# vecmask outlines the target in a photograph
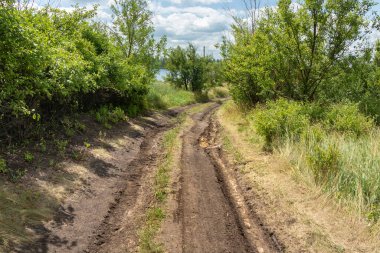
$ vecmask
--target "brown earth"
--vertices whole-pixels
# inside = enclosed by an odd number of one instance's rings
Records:
[[[249,252],[281,252],[281,248],[271,234],[262,227],[258,218],[248,211],[239,189],[232,175],[228,174],[219,153],[220,146],[216,144],[217,125],[211,117],[219,105],[215,104],[205,110],[192,116],[193,124],[181,135],[182,148],[179,161],[179,169],[174,177],[172,195],[169,201],[169,213],[168,218],[164,224],[160,238],[168,252],[182,252],[186,253],[207,252],[234,252],[238,253]]]
[[[187,119],[183,125],[177,138],[179,148],[175,150],[173,167],[170,171],[169,195],[164,207],[166,216],[156,237],[156,243],[161,244],[165,252],[174,253],[191,253],[298,252],[341,252],[333,238],[325,233],[321,226],[314,226],[314,221],[304,213],[297,213],[286,205],[288,196],[294,197],[297,189],[291,179],[280,173],[265,176],[270,170],[262,170],[261,165],[270,159],[268,154],[257,154],[239,139],[240,134],[235,126],[222,118],[219,109],[220,103],[211,103],[201,106],[188,106],[161,114],[157,113],[131,121],[128,125],[115,130],[115,136],[104,137],[101,144],[90,148],[91,157],[80,164],[64,161],[62,170],[75,175],[74,184],[69,193],[62,196],[62,203],[54,219],[36,231],[40,237],[37,243],[22,246],[10,252],[75,252],[102,253],[141,252],[139,233],[146,224],[146,211],[156,204],[154,193],[155,176],[158,168],[165,156],[163,141],[164,134],[178,124],[179,113],[187,112]],[[235,129],[232,150],[227,151],[225,139],[226,132]],[[62,195],[62,189],[41,181],[40,185],[58,196]],[[236,151],[247,155],[242,161],[237,161],[232,154]],[[278,197],[276,192],[291,187],[285,194]],[[359,250],[346,252],[375,252],[372,247],[371,251]],[[257,170],[252,169],[251,166],[257,166]]]
[[[59,164],[55,170],[49,170],[49,176],[45,172],[32,176],[27,180],[37,182],[33,189],[37,188],[45,194],[53,197],[60,203],[53,220],[27,229],[38,239],[30,243],[16,246],[4,252],[16,252],[29,253],[42,252],[126,252],[126,248],[130,249],[137,248],[138,240],[136,233],[143,217],[145,208],[150,204],[151,193],[150,178],[154,172],[155,163],[160,154],[159,145],[163,132],[175,126],[177,116],[182,112],[194,106],[187,106],[162,113],[152,113],[146,116],[131,120],[127,123],[116,126],[106,134],[98,134],[99,129],[95,127],[89,129],[89,136],[93,130],[96,137],[90,139],[91,147],[88,155],[79,162],[67,159]],[[125,240],[125,235],[132,235]],[[114,248],[116,242],[118,246]]]

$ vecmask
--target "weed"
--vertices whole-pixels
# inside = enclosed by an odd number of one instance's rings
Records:
[[[126,120],[125,112],[120,108],[119,107],[113,108],[109,106],[103,106],[95,113],[95,117],[97,121],[107,128],[111,128],[111,124],[115,124],[121,121]]]
[[[56,140],[55,143],[57,150],[59,154],[59,155],[63,156],[65,154],[67,146],[68,146],[68,140]]]
[[[47,150],[46,142],[44,138],[41,138],[41,139],[38,145],[41,151],[42,152],[46,152]]]
[[[91,144],[85,141],[84,144],[85,148],[88,149],[91,147]]]
[[[0,157],[0,174],[4,174],[8,172],[8,170],[6,162],[3,158]]]
[[[29,163],[31,163],[34,159],[34,155],[27,151],[27,152],[24,153],[24,160]]]

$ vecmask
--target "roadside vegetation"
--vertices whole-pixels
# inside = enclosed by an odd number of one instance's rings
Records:
[[[380,43],[370,43],[367,39],[369,34],[377,28],[377,15],[372,13],[373,1],[305,1],[295,4],[288,0],[279,0],[276,9],[252,10],[249,22],[235,17],[236,23],[232,26],[234,38],[233,42],[226,39],[220,47],[224,58],[224,74],[229,84],[233,100],[245,114],[254,141],[261,144],[265,151],[282,153],[293,165],[297,174],[306,181],[322,188],[324,192],[356,210],[374,225],[380,218],[380,180],[379,139],[380,92],[379,73]]]
[[[35,239],[29,230],[51,219],[59,207],[62,199],[52,195],[38,183],[42,176],[53,184],[62,179],[71,182],[71,175],[67,175],[58,168],[61,163],[67,161],[85,161],[88,157],[90,148],[112,131],[113,125],[118,125],[149,110],[164,109],[192,104],[197,102],[208,101],[207,91],[223,82],[217,76],[221,70],[221,64],[210,57],[202,57],[191,47],[191,58],[185,60],[187,70],[197,68],[198,62],[205,62],[200,73],[192,71],[190,75],[193,79],[194,88],[187,88],[177,80],[168,78],[165,82],[156,82],[156,75],[161,67],[165,67],[175,72],[176,66],[169,67],[174,49],[166,49],[166,38],[155,39],[151,12],[148,8],[148,0],[115,0],[112,5],[113,21],[111,25],[96,21],[97,5],[86,9],[75,5],[70,11],[49,6],[34,8],[33,1],[4,0],[0,2],[0,206],[0,251],[11,249]],[[196,65],[189,65],[190,59],[197,59]]]
[[[147,98],[149,107],[156,109],[166,109],[196,103],[196,97],[193,92],[178,88],[168,82],[164,82],[156,81],[151,87]]]

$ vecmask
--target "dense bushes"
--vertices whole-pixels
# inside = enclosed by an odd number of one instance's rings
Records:
[[[229,41],[225,40],[221,50],[225,60],[225,75],[230,85],[233,98],[240,106],[253,106],[257,103],[280,98],[285,98],[300,101],[309,101],[338,102],[349,101],[360,104],[360,110],[373,116],[379,113],[379,89],[378,80],[379,66],[373,53],[372,47],[368,47],[365,38],[372,28],[369,13],[374,4],[374,1],[359,1],[355,0],[335,1],[302,1],[296,5],[289,0],[279,0],[277,8],[257,11],[256,20],[250,20],[235,18],[236,22],[232,27],[234,40]]]
[[[335,104],[322,106],[316,103],[304,103],[282,99],[275,101],[269,102],[264,106],[257,106],[249,116],[249,120],[264,140],[266,149],[276,150],[286,155],[298,170],[302,172],[302,176],[306,178],[311,175],[311,180],[320,187],[343,201],[348,201],[354,204],[355,208],[366,215],[369,219],[377,221],[380,217],[380,191],[378,186],[380,182],[380,147],[378,143],[380,136],[373,120],[360,112],[358,104]]]
[[[308,126],[310,121],[309,116],[305,112],[304,108],[302,104],[297,102],[293,102],[281,99],[277,101],[272,102],[268,102],[265,109],[260,110],[254,115],[255,125],[257,129],[258,133],[264,137],[267,148],[271,148],[274,141],[278,140],[282,140],[290,136],[293,138],[298,138],[304,129]]]
[[[105,25],[91,21],[92,17],[96,14],[96,10],[88,10],[78,7],[70,12],[51,8],[18,10],[12,5],[1,5],[0,10],[0,89],[0,141],[6,140],[26,138],[33,133],[37,125],[73,112],[87,111],[110,104],[118,106],[131,114],[137,114],[146,104],[146,96],[149,90],[149,85],[153,79],[155,70],[152,65],[156,58],[155,44],[151,43],[151,48],[145,47],[138,52],[144,55],[147,64],[137,60],[133,54],[126,57],[119,35],[111,33]],[[146,35],[150,37],[153,31],[149,30]],[[147,54],[152,51],[152,55]]]
[[[289,138],[298,141],[301,135],[312,125],[319,125],[327,131],[333,132],[337,132],[348,135],[361,136],[370,133],[374,128],[374,124],[372,119],[360,113],[358,104],[336,104],[329,106],[324,106],[314,103],[304,103],[282,99],[267,102],[265,106],[258,107],[252,115],[257,131],[265,140],[267,148],[271,147],[274,142],[280,143]]]

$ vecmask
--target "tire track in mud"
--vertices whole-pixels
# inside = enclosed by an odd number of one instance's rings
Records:
[[[219,105],[214,104],[203,111],[192,116],[194,123],[192,127],[184,132],[182,136],[182,150],[180,160],[180,169],[177,182],[172,182],[176,187],[173,191],[172,201],[177,203],[169,203],[169,209],[174,207],[171,216],[172,220],[166,222],[163,228],[163,236],[159,239],[164,242],[167,252],[178,253],[201,253],[206,252],[211,253],[234,252],[238,253],[249,252],[282,252],[281,247],[274,236],[264,229],[258,218],[254,217],[247,207],[236,182],[227,173],[219,152],[220,146],[217,145],[217,126],[212,118],[214,112],[218,109]]]
[[[175,123],[165,124],[161,125],[157,124],[155,129],[148,131],[141,144],[139,153],[133,161],[128,166],[127,173],[124,178],[124,187],[117,192],[113,204],[110,205],[108,213],[104,218],[102,223],[95,232],[84,253],[113,253],[138,252],[138,242],[139,244],[138,232],[141,227],[144,220],[145,211],[153,200],[152,178],[154,177],[155,169],[163,151],[160,147],[160,143],[164,133],[175,126]],[[170,117],[176,118],[179,114],[194,106],[192,105],[169,111],[166,114]]]

